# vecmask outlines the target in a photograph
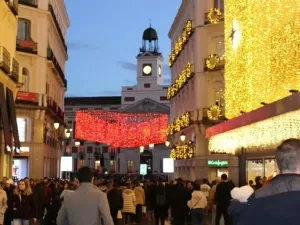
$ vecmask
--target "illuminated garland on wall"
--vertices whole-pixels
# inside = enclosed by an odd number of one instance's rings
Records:
[[[228,119],[239,116],[241,111],[248,112],[261,107],[261,102],[271,103],[286,97],[290,94],[288,90],[300,90],[300,77],[298,74],[300,70],[300,15],[300,0],[273,1],[267,0],[257,1],[239,0],[237,5],[237,0],[225,0],[226,15],[225,26],[225,43],[226,67],[224,77],[226,88],[225,98],[226,106],[225,112]]]
[[[214,105],[210,107],[207,112],[207,115],[209,119],[214,121],[218,120],[221,116],[221,114],[222,110],[221,110],[220,106],[216,105]]]
[[[183,69],[178,77],[175,81],[174,84],[170,85],[172,86],[168,88],[167,93],[167,98],[170,99],[176,95],[183,87],[186,83],[187,84],[190,79],[193,75],[192,71],[192,67],[191,63],[188,63],[185,68],[186,69]]]
[[[182,145],[178,145],[171,149],[170,155],[170,159],[171,158],[175,160],[186,159],[193,158],[195,153],[195,148],[194,144],[191,141],[186,144]]]
[[[224,19],[222,12],[220,10],[216,8],[211,8],[213,9],[210,9],[206,16],[207,16],[207,19],[210,24],[216,24],[220,22],[220,21]]]
[[[253,150],[275,149],[283,140],[291,138],[300,138],[300,110],[295,111],[278,116],[259,122],[255,123],[213,136],[209,140],[209,149],[211,152],[222,153],[232,153],[234,154],[236,150],[240,150],[241,148],[245,148],[248,150],[255,149]]]
[[[215,70],[221,63],[224,59],[224,57],[222,56],[217,55],[219,54],[210,54],[205,60],[205,65],[206,69],[212,71],[210,70]]]
[[[175,121],[169,124],[168,123],[167,131],[167,135],[171,135],[182,130],[190,125],[190,116],[189,112],[187,112],[183,114],[182,115],[175,119]]]
[[[188,20],[185,25],[184,29],[182,33],[175,44],[175,46],[172,50],[170,56],[169,54],[168,65],[171,67],[178,57],[182,51],[184,47],[188,41],[190,36],[191,36],[193,31],[192,26],[192,20]]]

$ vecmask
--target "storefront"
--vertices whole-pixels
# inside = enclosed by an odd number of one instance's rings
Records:
[[[29,166],[28,157],[13,157],[12,166],[12,178],[16,181],[21,180],[19,179],[24,179],[24,178],[29,176]]]
[[[254,181],[256,176],[269,177],[273,175],[276,171],[275,151],[278,145],[284,140],[291,138],[300,138],[300,93],[294,93],[294,94],[283,99],[260,108],[253,111],[211,127],[206,130],[206,137],[209,138],[209,149],[211,153],[222,153],[226,155],[236,155],[239,159],[239,182],[242,184],[246,183],[250,180]]]
[[[269,158],[258,158],[248,159],[246,165],[247,180],[248,182],[251,180],[255,182],[255,177],[259,176],[262,177],[267,177],[267,178],[273,175],[276,170],[276,162],[275,158],[271,158],[267,157]]]
[[[223,174],[226,174],[230,180],[232,180],[235,182],[237,182],[238,165],[238,160],[235,158],[226,158],[222,157],[221,159],[215,159],[217,158],[207,160],[208,176],[208,180],[211,181],[215,180],[217,178],[221,178],[222,173]]]

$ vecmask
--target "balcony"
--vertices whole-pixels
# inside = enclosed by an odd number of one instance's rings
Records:
[[[213,8],[214,9],[210,9],[209,12],[205,13],[205,20],[204,24],[206,25],[211,24],[216,24],[220,22],[223,22],[224,20],[224,13],[222,13],[219,9]]]
[[[13,80],[17,82],[19,81],[19,64],[15,58],[13,58],[12,61],[12,69],[10,75],[12,79]]]
[[[19,4],[25,5],[31,7],[37,8],[38,7],[37,4],[37,0],[19,0]]]
[[[53,53],[52,49],[50,48],[48,48],[47,51],[47,57],[48,61],[51,61],[56,71],[56,75],[57,74],[59,75],[59,77],[63,83],[65,88],[67,88],[67,79],[66,81],[64,73],[59,64],[56,58]]]
[[[4,73],[9,74],[10,72],[11,62],[11,58],[10,54],[5,47],[1,46],[0,47],[0,68]]]
[[[64,47],[66,52],[67,52],[67,46],[65,42],[65,40],[62,33],[60,26],[57,19],[53,8],[51,4],[49,4],[48,7],[48,9],[52,17],[56,27],[58,31],[59,35]]]
[[[64,121],[64,113],[63,111],[58,105],[52,98],[48,96],[47,99],[47,108],[54,113],[56,117],[58,117],[63,123]]]
[[[18,4],[19,0],[5,0],[7,3],[9,7],[13,13],[14,15],[18,15]]]
[[[19,51],[31,54],[37,54],[37,48],[38,44],[31,40],[21,40],[17,39],[17,41],[16,50]]]

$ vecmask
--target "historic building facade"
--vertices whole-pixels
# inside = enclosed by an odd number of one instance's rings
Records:
[[[16,57],[16,43],[15,38],[17,34],[17,27],[18,21],[17,17],[19,12],[18,9],[18,1],[12,1],[0,0],[0,28],[1,32],[0,39],[0,101],[1,111],[0,142],[0,178],[5,176],[7,177],[11,177],[12,173],[11,167],[13,154],[18,154],[20,146],[18,135],[18,131],[16,122],[16,118],[14,100],[22,78],[20,72],[20,68],[19,63]]]
[[[173,146],[174,151],[172,154],[175,159],[175,176],[193,180],[204,178],[214,179],[222,173],[228,173],[233,180],[236,180],[237,174],[237,160],[231,156],[210,154],[208,150],[208,142],[205,136],[205,129],[214,124],[224,120],[224,80],[223,76],[225,59],[224,58],[224,1],[216,0],[205,1],[189,0],[183,0],[178,12],[170,29],[169,34],[171,41],[171,52],[169,56],[169,66],[171,67],[172,83],[168,91],[168,95],[171,105],[170,123],[168,127],[169,140]],[[180,154],[180,148],[188,144],[193,146],[193,153],[189,154],[188,153]],[[217,166],[220,161],[226,163],[226,166]]]
[[[115,97],[91,97],[65,98],[65,110],[69,126],[74,132],[76,124],[75,121],[75,112],[78,110],[98,110],[117,111],[127,113],[141,113],[152,112],[169,114],[169,102],[166,95],[168,86],[163,84],[163,57],[158,48],[158,37],[157,33],[153,28],[149,27],[143,32],[143,44],[137,56],[137,66],[136,85],[122,87],[122,95]],[[140,164],[147,164],[148,174],[160,174],[162,171],[162,158],[169,158],[169,148],[165,146],[165,143],[149,148],[149,146],[142,146],[144,151],[142,153],[139,147],[134,149],[112,149],[108,146],[100,143],[96,143],[85,141],[81,141],[81,146],[75,147],[75,139],[71,139],[69,148],[72,153],[73,159],[73,169],[76,170],[82,165],[88,165],[96,169],[100,169],[102,173],[136,174],[140,174]]]
[[[41,1],[23,0],[19,2],[19,14],[16,39],[17,58],[20,63],[20,68],[22,75],[22,85],[16,97],[17,111],[17,118],[21,143],[22,143],[21,154],[14,158],[14,165],[17,169],[16,177],[21,178],[25,176],[29,176],[35,178],[40,178],[44,176],[54,177],[59,175],[60,165],[60,158],[63,152],[62,141],[65,133],[64,112],[64,95],[67,88],[67,81],[65,77],[65,63],[68,58],[66,42],[66,33],[69,26],[69,20],[63,0],[45,0]]]

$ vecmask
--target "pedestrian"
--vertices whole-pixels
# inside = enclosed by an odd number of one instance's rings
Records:
[[[58,214],[57,219],[57,225],[66,225],[64,224],[73,225],[96,225],[101,224],[101,218],[105,225],[114,225],[111,215],[109,206],[106,194],[93,185],[94,181],[94,174],[92,170],[88,167],[83,167],[78,170],[77,176],[79,183],[79,187],[75,191],[64,196],[64,200]]]

